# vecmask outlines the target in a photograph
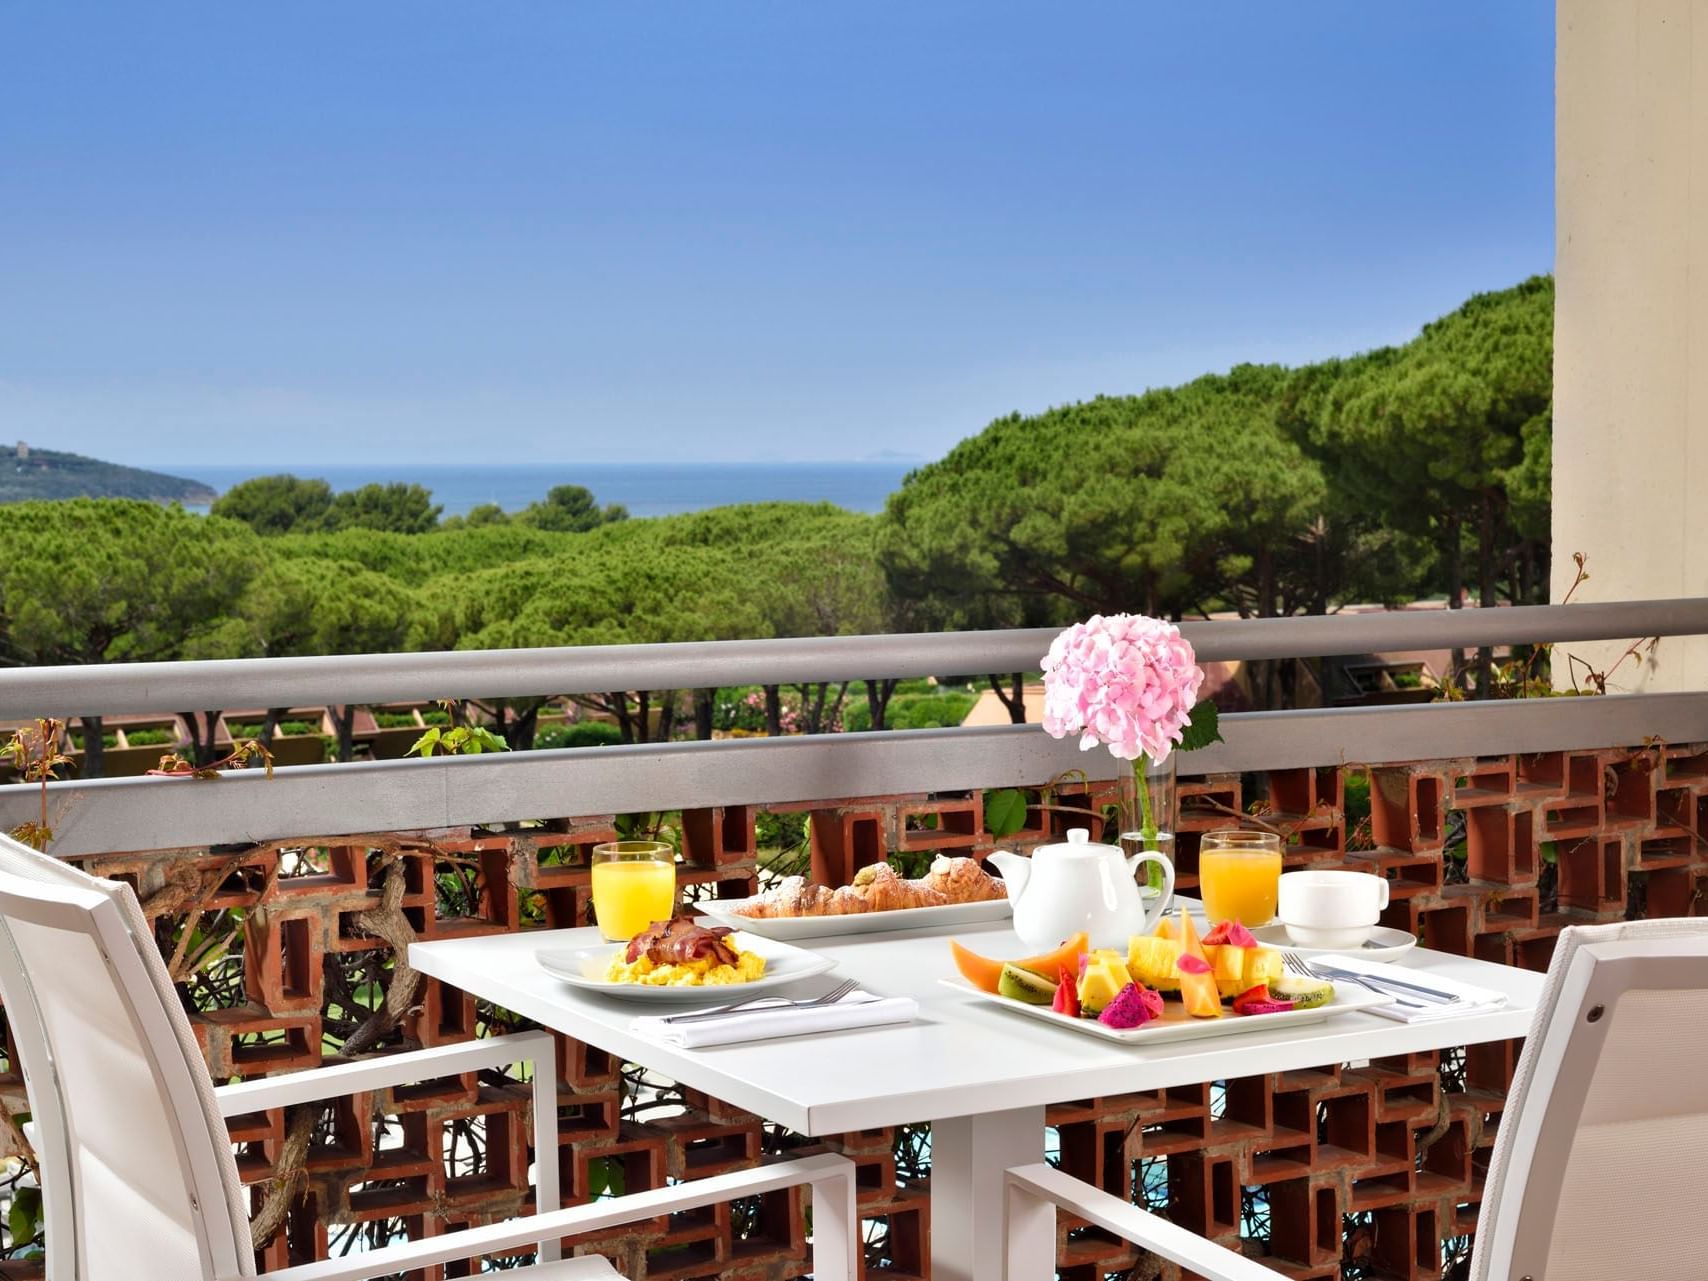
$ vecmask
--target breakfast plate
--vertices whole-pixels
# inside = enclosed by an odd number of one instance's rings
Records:
[[[776,940],[802,940],[842,935],[923,929],[955,929],[977,924],[1007,920],[1012,914],[1012,902],[1006,898],[973,902],[832,915],[760,918],[743,916],[740,910],[754,899],[709,900],[693,904],[694,910],[720,925]]]
[[[943,978],[939,982],[971,998],[1072,1030],[1125,1045],[1149,1045],[1226,1036],[1312,1024],[1391,1001],[1392,997],[1372,992],[1352,982],[1334,983],[1334,997],[1327,1003],[1316,1007],[1248,1015],[1227,1014],[1219,1018],[1196,1018],[1188,1014],[1178,1001],[1166,1001],[1162,1015],[1131,1029],[1115,1029],[1092,1018],[1081,1018],[1057,1012],[1047,1006],[1031,1004],[977,988],[961,977]]]
[[[739,950],[765,958],[765,972],[760,978],[744,982],[690,986],[656,986],[612,981],[606,977],[612,957],[627,950],[626,943],[605,943],[579,948],[541,948],[534,956],[544,971],[577,989],[621,999],[654,1004],[723,1004],[783,986],[830,970],[836,963],[830,958],[742,930],[727,939]]]
[[[1262,945],[1294,952],[1301,957],[1347,955],[1373,961],[1389,961],[1397,959],[1417,946],[1418,941],[1414,935],[1402,930],[1379,926],[1373,928],[1369,937],[1359,947],[1345,948],[1317,948],[1300,946],[1292,942],[1284,925],[1278,921],[1252,930],[1254,936]]]

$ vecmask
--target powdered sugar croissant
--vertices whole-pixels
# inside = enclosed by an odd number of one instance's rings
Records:
[[[809,883],[801,876],[790,876],[745,906],[739,914],[757,918],[820,916],[980,902],[1006,898],[1004,883],[986,873],[975,858],[938,855],[924,878],[904,879],[887,863],[879,863],[860,869],[851,885],[834,889]]]

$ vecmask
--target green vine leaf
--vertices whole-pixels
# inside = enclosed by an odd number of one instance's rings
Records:
[[[1009,836],[1023,829],[1025,825],[1027,805],[1024,794],[1017,789],[997,789],[984,793],[984,821],[986,829],[992,836],[999,838]]]

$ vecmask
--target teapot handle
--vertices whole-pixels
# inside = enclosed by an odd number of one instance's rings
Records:
[[[1166,911],[1172,899],[1175,879],[1175,869],[1168,858],[1158,852],[1143,852],[1128,859],[1128,871],[1135,873],[1147,862],[1154,862],[1162,868],[1163,884],[1161,892],[1155,901],[1154,913],[1148,906],[1145,910],[1142,933],[1149,934]]]

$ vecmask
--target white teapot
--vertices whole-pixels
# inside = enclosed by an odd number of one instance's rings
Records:
[[[1165,909],[1173,892],[1174,870],[1168,859],[1157,853],[1126,855],[1119,847],[1090,843],[1089,829],[1069,829],[1066,842],[1038,847],[1029,858],[1003,850],[987,857],[1001,872],[1013,905],[1013,929],[1027,947],[1042,951],[1056,946],[1077,932],[1085,931],[1093,948],[1113,948],[1125,952],[1130,936],[1147,933]],[[1158,862],[1164,875],[1163,893],[1154,899],[1154,912],[1149,914],[1135,874],[1141,862]]]

